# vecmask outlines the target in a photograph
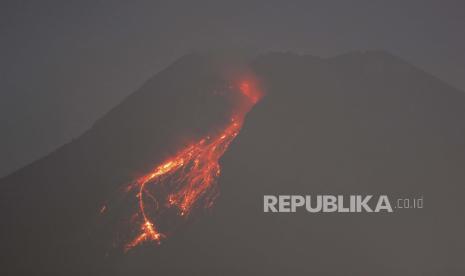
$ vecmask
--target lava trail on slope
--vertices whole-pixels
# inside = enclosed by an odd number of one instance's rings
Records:
[[[246,115],[260,99],[262,95],[255,82],[248,79],[229,86],[231,93],[237,93],[240,99],[235,106],[228,124],[204,137],[189,144],[172,157],[157,165],[150,171],[127,186],[125,190],[131,196],[136,196],[138,207],[136,212],[132,214],[129,223],[130,232],[128,240],[124,241],[124,250],[127,251],[143,243],[150,242],[158,244],[184,219],[196,208],[210,208],[218,194],[217,180],[221,172],[219,161],[240,131]],[[105,212],[106,206],[100,211]]]

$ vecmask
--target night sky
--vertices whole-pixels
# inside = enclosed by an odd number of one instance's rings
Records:
[[[194,51],[222,48],[245,48],[260,52],[277,50],[303,53],[325,57],[355,50],[359,51],[377,49],[387,50],[465,92],[465,5],[463,1],[349,1],[239,1],[191,1],[158,3],[154,1],[78,1],[72,3],[64,1],[3,1],[0,5],[0,130],[0,176],[43,156],[63,143],[69,142],[91,126],[93,122],[135,90],[146,80],[184,54]]]

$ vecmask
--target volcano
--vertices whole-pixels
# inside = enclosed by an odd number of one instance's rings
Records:
[[[283,53],[271,53],[240,61],[202,54],[186,55],[156,75],[97,122],[86,133],[47,156],[0,180],[2,226],[1,234],[2,254],[0,270],[2,275],[284,275],[293,274],[326,275],[463,275],[465,271],[465,231],[463,191],[465,159],[465,94],[399,58],[382,51],[350,52],[329,58]],[[133,232],[132,216],[138,201],[136,197],[125,199],[125,187],[166,164],[190,145],[221,131],[230,123],[238,102],[233,91],[241,91],[250,98],[250,92],[241,81],[253,77],[265,94],[245,115],[241,131],[236,133],[219,159],[221,171],[217,176],[219,196],[209,208],[194,211],[181,225],[171,221],[169,212],[162,220],[164,224],[176,224],[170,236],[159,244],[141,243],[127,251],[123,244]],[[394,197],[423,197],[425,208],[404,210],[386,214],[310,214],[305,212],[273,214],[263,212],[263,196],[268,194],[387,194]],[[136,223],[136,236],[140,225]]]

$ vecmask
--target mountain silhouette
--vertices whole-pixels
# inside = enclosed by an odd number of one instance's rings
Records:
[[[80,137],[49,155],[0,180],[1,211],[3,222],[0,236],[3,247],[1,270],[3,275],[129,275],[137,274],[184,275],[279,275],[288,274],[341,275],[462,275],[465,271],[464,207],[463,194],[465,155],[465,94],[397,57],[382,51],[350,52],[329,58],[283,53],[269,53],[229,66],[232,60],[201,54],[187,55],[156,75],[111,111]],[[229,78],[249,69],[257,76],[266,95],[247,116],[242,130],[221,160],[220,195],[214,207],[194,217],[174,235],[158,246],[147,244],[124,253],[108,244],[118,231],[115,223],[117,215],[125,212],[125,206],[113,205],[110,218],[100,218],[101,205],[116,197],[121,187],[149,170],[192,140],[197,139],[228,120],[231,110],[231,100],[211,92],[226,87]],[[424,208],[374,214],[305,213],[273,214],[263,212],[263,195],[362,194],[386,194],[393,198],[423,197]]]

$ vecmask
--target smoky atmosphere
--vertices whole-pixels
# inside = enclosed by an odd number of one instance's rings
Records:
[[[465,5],[460,1],[53,1],[1,1],[0,6],[0,211],[1,275],[298,275],[465,275],[464,169],[465,163]]]

